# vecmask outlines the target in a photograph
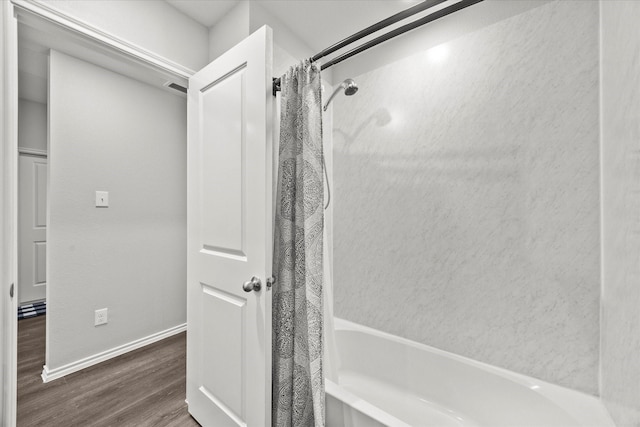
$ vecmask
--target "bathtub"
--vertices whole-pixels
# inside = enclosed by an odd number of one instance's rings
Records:
[[[327,427],[432,427],[500,427],[504,426],[567,427],[574,426],[615,427],[605,408],[597,398],[427,346],[336,318],[335,322],[337,351],[339,360],[338,384],[326,379]]]

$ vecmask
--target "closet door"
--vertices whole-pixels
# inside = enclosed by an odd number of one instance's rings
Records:
[[[187,399],[190,413],[203,426],[238,426],[261,427],[271,425],[271,292],[266,282],[271,275],[272,257],[272,98],[271,87],[272,37],[270,28],[263,27],[193,76],[189,81],[188,100],[188,213]]]

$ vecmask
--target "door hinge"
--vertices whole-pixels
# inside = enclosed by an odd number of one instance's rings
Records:
[[[9,294],[10,298],[13,298],[14,294],[14,283],[12,283],[10,287]]]

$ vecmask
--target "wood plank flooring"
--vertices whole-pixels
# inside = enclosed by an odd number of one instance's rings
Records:
[[[199,425],[188,413],[185,400],[186,346],[186,333],[182,333],[102,363],[45,384],[40,377],[45,359],[45,315],[18,321],[18,406],[17,427],[45,426],[49,427],[108,426],[190,427]]]

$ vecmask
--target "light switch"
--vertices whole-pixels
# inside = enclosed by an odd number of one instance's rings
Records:
[[[96,191],[96,207],[108,207],[109,205],[108,192],[106,191]]]

